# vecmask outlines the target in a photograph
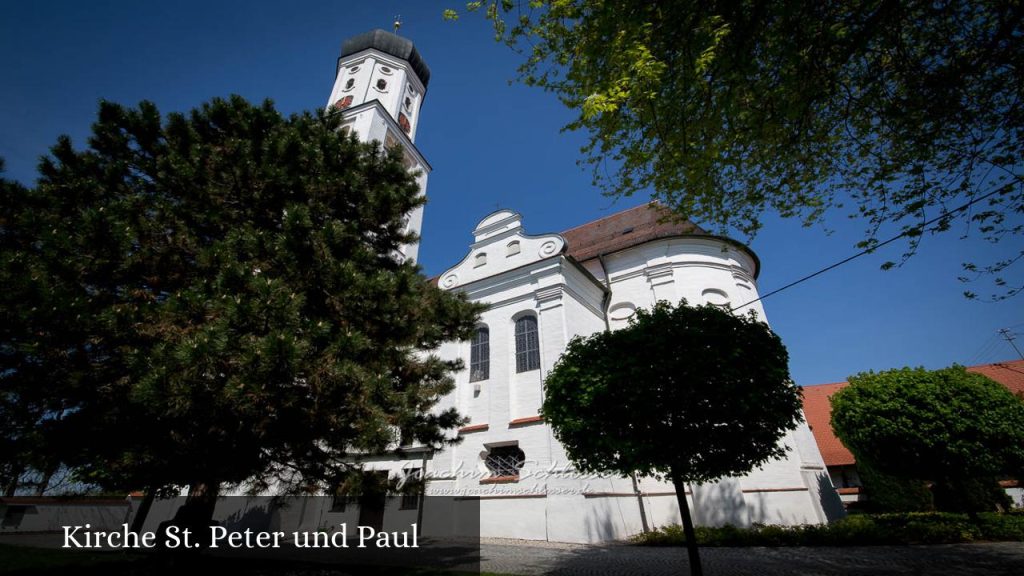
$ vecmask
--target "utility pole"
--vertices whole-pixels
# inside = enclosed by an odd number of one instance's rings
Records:
[[[1014,343],[1014,336],[1008,329],[1004,328],[997,331],[1003,336],[1003,337],[1013,348],[1021,358],[1024,361],[1024,356]]]

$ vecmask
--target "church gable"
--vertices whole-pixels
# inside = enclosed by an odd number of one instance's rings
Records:
[[[470,251],[459,263],[442,274],[439,280],[439,286],[445,289],[451,289],[531,264],[561,254],[565,248],[565,241],[559,234],[550,234],[534,236],[527,235],[522,226],[522,215],[510,210],[499,210],[487,216],[477,224],[473,232],[474,242],[470,246]]]

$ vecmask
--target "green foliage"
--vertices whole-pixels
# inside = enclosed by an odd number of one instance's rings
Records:
[[[989,476],[954,481],[936,482],[932,487],[935,505],[937,509],[950,512],[970,512],[978,510],[1006,510],[1012,507],[1013,500],[1000,485],[996,478]]]
[[[709,482],[721,477],[740,475],[784,453],[778,441],[800,421],[801,391],[789,380],[786,349],[769,327],[752,316],[739,317],[714,306],[689,307],[684,301],[677,307],[661,301],[651,310],[639,310],[627,328],[573,339],[547,379],[542,413],[576,465],[583,471],[662,476],[685,482]]]
[[[907,513],[903,514],[853,515],[829,524],[786,526],[756,524],[749,528],[739,528],[729,525],[721,527],[696,527],[696,538],[700,546],[853,546],[876,545],[938,544],[981,541],[1024,541],[1024,516],[1017,514],[982,513],[974,521],[965,515],[944,513]],[[683,546],[686,538],[680,525],[669,525],[632,537],[633,543],[649,546]]]
[[[961,366],[954,367],[933,371],[906,368],[878,373],[864,373],[849,378],[850,385],[832,396],[832,425],[837,435],[862,463],[879,472],[903,478],[934,482],[939,487],[935,500],[937,507],[955,510],[992,509],[995,479],[1000,474],[1018,472],[1024,459],[1024,402],[999,384],[984,376],[968,372]]]
[[[868,499],[864,504],[864,509],[877,513],[918,512],[930,511],[935,509],[932,493],[929,489],[927,483],[919,479],[892,476],[879,472],[863,462],[858,462],[857,471],[864,489],[868,495]]]
[[[471,1],[466,10],[481,9],[499,39],[523,52],[520,80],[552,92],[578,116],[565,127],[589,134],[581,159],[607,194],[619,196],[652,190],[679,214],[725,232],[731,228],[753,236],[767,210],[812,224],[834,209],[861,219],[867,227],[861,247],[869,248],[895,229],[907,234],[906,258],[913,254],[926,231],[945,232],[954,227],[993,242],[1022,233],[1024,130],[1024,80],[1023,5],[989,0],[939,4],[921,0],[792,0],[727,2],[600,0]],[[965,264],[965,281],[982,272],[995,280],[997,297],[1009,297],[1024,288],[1005,277],[1006,270],[1024,257],[1024,251],[1014,247],[1007,258],[985,265]],[[971,211],[947,212],[959,204],[984,197]],[[945,215],[925,231],[921,222]]]
[[[64,136],[41,163],[39,183],[33,189],[4,190],[2,240],[4,295],[0,376],[7,399],[13,392],[20,407],[39,394],[45,408],[34,413],[33,426],[48,433],[48,446],[92,481],[128,489],[282,479],[307,487],[341,473],[348,450],[382,450],[395,444],[399,434],[436,446],[462,419],[454,410],[431,411],[437,400],[453,388],[450,371],[459,367],[427,352],[445,341],[467,338],[479,308],[428,283],[416,265],[397,256],[402,246],[418,240],[405,229],[405,215],[425,202],[397,150],[386,151],[339,134],[339,118],[321,114],[280,115],[269,101],[257,106],[235,96],[214,100],[186,114],[161,115],[151,102],[131,109],[103,101],[86,150],[76,150]]]

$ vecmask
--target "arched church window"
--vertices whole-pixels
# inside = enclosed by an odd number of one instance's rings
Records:
[[[520,253],[520,241],[512,241],[507,244],[507,257],[515,255]]]
[[[492,477],[511,477],[518,478],[521,470],[525,463],[525,453],[516,445],[507,445],[505,446],[495,446],[488,448],[484,463]]]
[[[479,326],[474,332],[471,342],[470,377],[470,382],[474,382],[489,379],[489,329],[485,326]]]
[[[710,288],[702,291],[702,299],[707,303],[721,308],[730,309],[730,301],[727,293],[723,290],[715,288]]]
[[[386,90],[387,86],[387,84],[386,80],[382,79],[378,79],[377,83],[376,84],[376,88],[381,91],[382,91]]]
[[[517,373],[525,372],[540,369],[538,324],[536,316],[528,315],[516,320],[515,325],[516,369]]]
[[[480,267],[486,265],[487,261],[487,257],[486,253],[480,253],[475,256],[475,260],[474,267]]]

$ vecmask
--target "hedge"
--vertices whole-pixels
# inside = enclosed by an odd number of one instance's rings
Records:
[[[696,538],[700,546],[845,546],[960,543],[979,541],[1024,541],[1024,513],[980,513],[976,521],[970,519],[966,514],[936,513],[863,514],[853,515],[829,524],[789,526],[755,524],[747,529],[728,525],[721,527],[696,526]],[[669,525],[632,537],[633,543],[649,546],[681,546],[686,543],[681,525]]]

